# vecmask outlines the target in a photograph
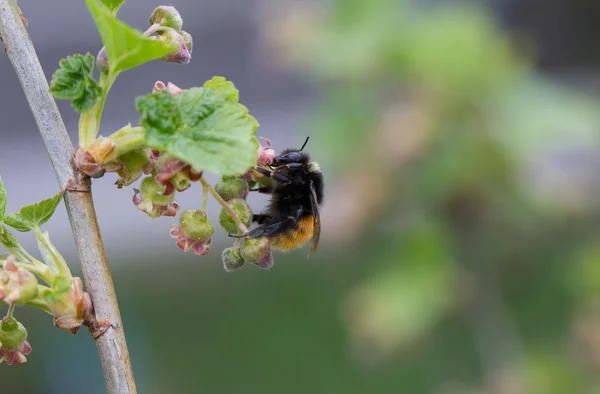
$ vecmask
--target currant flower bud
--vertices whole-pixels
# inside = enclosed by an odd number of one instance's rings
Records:
[[[193,40],[192,35],[185,31],[180,31],[180,34],[183,38],[185,44],[190,54],[191,55],[193,48]]]
[[[107,56],[106,52],[106,48],[103,46],[101,50],[99,52],[96,58],[96,64],[101,73],[108,73],[109,69],[108,57]]]
[[[160,35],[151,37],[154,39],[163,41],[167,43],[175,43],[179,46],[173,51],[162,58],[162,60],[166,62],[170,62],[182,64],[186,64],[190,62],[191,58],[191,54],[187,46],[184,37],[180,33],[173,29],[167,29]]]
[[[249,191],[248,184],[246,181],[238,177],[230,176],[223,176],[221,180],[214,187],[216,192],[224,199],[222,200],[228,201],[234,198],[246,199]]]
[[[0,300],[8,304],[24,304],[36,298],[38,294],[38,282],[35,276],[30,272],[22,268],[17,268],[15,261],[15,257],[11,255],[4,261],[2,270],[0,270]]]
[[[166,90],[174,97],[175,97],[182,93],[183,90],[170,82],[168,82],[166,86],[162,81],[157,81],[154,86],[153,89],[153,94],[162,90]]]
[[[248,204],[243,199],[235,198],[228,201],[228,203],[238,218],[245,226],[249,226],[251,222],[253,216],[252,211]],[[235,222],[230,214],[222,207],[219,218],[220,225],[230,234],[237,234],[239,230]]]
[[[68,292],[61,297],[56,303],[48,305],[54,318],[54,326],[60,329],[68,330],[75,335],[87,317],[91,314],[93,309],[91,299],[88,293],[83,291],[83,283],[80,278],[74,277]]]
[[[271,252],[270,242],[267,237],[260,237],[258,238],[246,239],[243,244],[240,251],[241,256],[245,262],[253,264],[262,269],[267,270],[273,266],[274,262]]]
[[[140,210],[144,212],[153,218],[157,218],[161,216],[175,216],[179,208],[179,204],[174,199],[174,195],[173,193],[165,195],[166,187],[157,182],[155,178],[151,176],[143,179],[141,186],[141,191],[134,188],[133,204]]]
[[[6,316],[0,323],[0,363],[6,360],[8,365],[22,364],[28,361],[25,356],[31,353],[32,349],[27,340],[27,331],[25,327],[13,317]]]
[[[222,260],[224,268],[227,272],[233,272],[241,268],[245,263],[240,253],[240,250],[233,247],[229,247],[222,251]]]
[[[172,194],[175,190],[182,192],[191,186],[191,182],[197,181],[201,178],[202,174],[192,170],[191,166],[177,158],[165,155],[158,158],[155,165],[157,173],[156,178],[157,182],[166,187],[165,194]]]
[[[260,139],[265,142],[265,146],[260,145],[259,152],[259,156],[257,162],[257,166],[266,166],[272,164],[274,158],[276,154],[274,150],[270,148],[272,144],[268,139],[260,137]]]
[[[176,31],[180,31],[182,29],[183,21],[181,16],[175,8],[171,6],[158,6],[153,12],[150,17],[149,22],[150,25],[159,24],[159,25],[175,29]]]
[[[96,178],[102,177],[106,171],[113,172],[120,170],[122,166],[121,162],[117,160],[117,153],[116,144],[110,139],[102,137],[99,137],[91,143],[87,148],[79,147],[76,153],[76,160],[78,168],[83,172],[91,177]]]
[[[209,221],[205,212],[198,210],[186,210],[181,214],[179,225],[172,225],[169,232],[171,237],[177,239],[176,245],[186,252],[192,249],[196,255],[205,255],[209,253],[212,240],[212,236],[214,233],[214,225]]]
[[[153,172],[155,166],[150,161],[150,153],[148,148],[142,148],[144,149],[139,149],[128,152],[118,158],[123,166],[117,173],[120,178],[116,181],[116,185],[120,188],[131,185],[135,181],[140,178],[142,174],[149,174]]]

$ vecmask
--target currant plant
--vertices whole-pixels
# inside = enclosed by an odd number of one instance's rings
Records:
[[[247,234],[253,214],[246,200],[249,190],[256,185],[268,185],[269,179],[252,170],[256,166],[269,166],[275,155],[268,140],[262,146],[255,135],[259,125],[239,99],[239,92],[232,81],[218,75],[196,86],[183,89],[170,82],[157,81],[145,96],[132,98],[132,105],[139,114],[139,119],[107,134],[101,127],[103,111],[110,90],[121,73],[153,60],[184,64],[190,63],[193,45],[192,35],[183,30],[183,18],[173,6],[159,6],[150,15],[148,28],[142,32],[117,19],[117,13],[125,0],[85,0],[104,44],[97,54],[74,54],[61,60],[51,79],[50,92],[57,99],[69,100],[74,110],[80,114],[78,141],[73,153],[73,160],[78,171],[92,178],[99,178],[114,172],[116,188],[132,188],[132,205],[152,219],[177,216],[181,208],[175,197],[197,183],[203,188],[202,199],[196,207],[187,207],[180,215],[177,223],[164,230],[181,250],[203,256],[210,253],[215,227],[208,219],[206,210],[209,194],[222,206],[218,224],[231,235]],[[0,256],[0,303],[8,304],[8,312],[0,325],[0,360],[12,364],[24,363],[31,350],[25,327],[14,318],[15,307],[26,305],[38,308],[51,315],[55,326],[75,334],[83,324],[97,337],[111,327],[111,322],[98,320],[90,295],[84,291],[82,279],[72,276],[68,264],[42,229],[72,186],[68,185],[51,198],[24,207],[18,212],[5,215],[7,194],[0,180],[0,243],[8,252]],[[273,265],[269,240],[265,238],[247,240],[237,236],[232,246],[221,252],[224,269],[230,273],[248,263],[267,270]],[[35,235],[39,252],[39,258],[22,247],[11,230]],[[221,180],[213,187],[204,177],[205,172],[217,175]],[[139,188],[132,187],[139,180]]]

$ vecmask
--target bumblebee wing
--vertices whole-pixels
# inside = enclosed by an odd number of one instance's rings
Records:
[[[310,257],[317,250],[319,242],[321,227],[319,208],[315,191],[312,182],[311,183],[309,188],[310,190],[310,197],[313,219],[313,235],[311,244],[311,248],[308,257]]]

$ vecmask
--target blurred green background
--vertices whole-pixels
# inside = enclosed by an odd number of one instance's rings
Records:
[[[107,247],[140,393],[294,393],[535,394],[600,393],[600,176],[600,101],[591,86],[566,82],[545,71],[535,41],[524,32],[506,29],[487,2],[383,0],[273,1],[257,3],[259,55],[269,71],[299,75],[301,87],[313,92],[297,133],[276,139],[276,149],[298,145],[308,135],[312,136],[307,148],[325,169],[326,187],[321,251],[307,262],[305,250],[288,254],[276,253],[274,269],[264,272],[249,266],[231,275],[221,269],[220,252],[230,242],[221,231],[209,256],[200,258],[169,248],[145,247],[143,233],[122,249]],[[52,328],[50,318],[36,311],[16,310],[28,329],[33,350],[26,365],[0,369],[2,393],[104,393],[105,388],[94,344],[84,329],[75,337]],[[240,88],[242,99],[261,87],[247,82]],[[193,55],[202,63],[202,44],[198,44]],[[164,222],[148,220],[148,226],[169,228]],[[76,254],[71,253],[72,268],[79,275]],[[112,180],[100,180],[95,188],[110,187]],[[588,12],[600,18],[600,9],[590,4]],[[101,215],[101,226],[117,218]],[[236,7],[236,2],[223,2],[224,9]],[[99,201],[100,211],[109,206],[111,202]],[[114,237],[127,237],[126,227]],[[132,207],[126,215],[142,215]],[[209,70],[228,77],[227,70]]]

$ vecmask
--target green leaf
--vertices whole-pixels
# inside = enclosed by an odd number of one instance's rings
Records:
[[[3,183],[0,177],[0,224],[2,224],[4,217],[6,206],[6,191],[3,184]]]
[[[5,223],[20,232],[27,232],[46,223],[54,213],[62,198],[63,192],[61,191],[52,197],[41,201],[37,203],[23,207],[20,212],[11,214],[5,217]]]
[[[149,61],[163,57],[168,54],[177,49],[177,44],[154,40],[143,36],[142,32],[129,26],[116,18],[106,7],[98,3],[98,0],[86,0],[87,5],[94,19],[105,47],[109,63],[109,73],[115,74],[138,66]],[[105,2],[116,3],[118,0],[102,0]]]
[[[63,59],[59,62],[60,68],[53,74],[50,87],[50,91],[56,98],[63,99],[70,99],[75,110],[79,112],[85,112],[92,108],[102,94],[102,89],[95,80],[92,75],[94,67],[94,57],[88,53],[84,55],[77,54]]]
[[[9,248],[18,248],[20,244],[14,236],[7,228],[3,227],[4,228],[0,228],[0,230],[2,230],[0,234],[0,242],[4,247]]]
[[[6,216],[4,220],[5,224],[13,228],[18,231],[23,232],[31,231],[35,227],[32,223],[28,221],[19,213],[13,213],[7,216]]]
[[[116,14],[120,8],[125,2],[127,0],[101,0],[102,4],[109,10],[111,11],[113,15],[117,15]]]
[[[141,113],[141,123],[146,129],[146,140],[149,147],[169,153],[188,163],[197,171],[207,171],[215,174],[230,175],[238,175],[243,173],[257,162],[259,144],[254,135],[259,125],[255,118],[250,115],[246,107],[238,103],[238,92],[233,84],[221,77],[215,77],[201,88],[192,88],[184,91],[176,97],[172,97],[168,92],[164,91],[138,98],[136,102],[137,111]]]

